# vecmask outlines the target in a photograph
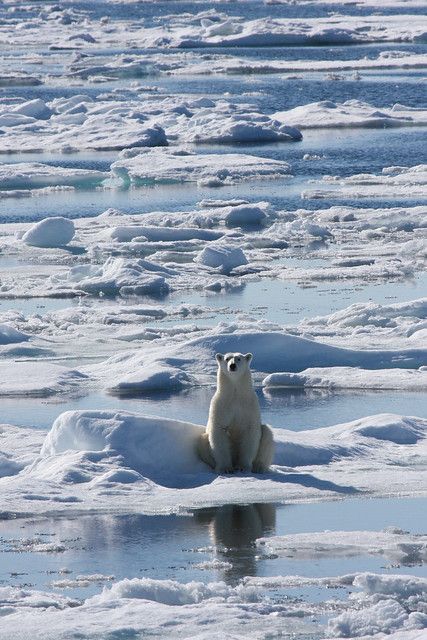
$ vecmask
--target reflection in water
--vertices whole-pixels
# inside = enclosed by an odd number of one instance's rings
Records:
[[[245,576],[253,576],[257,573],[256,550],[255,543],[256,539],[265,535],[274,533],[276,521],[276,506],[272,504],[251,504],[249,505],[225,505],[220,507],[203,509],[195,512],[194,517],[199,523],[208,524],[211,540],[216,549],[219,558],[232,566],[223,569],[223,579],[229,584],[235,584]]]

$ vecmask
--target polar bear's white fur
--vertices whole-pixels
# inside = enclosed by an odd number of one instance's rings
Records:
[[[272,461],[274,447],[271,429],[266,425],[261,424],[259,403],[253,387],[250,369],[252,354],[228,353],[224,355],[216,354],[218,364],[217,381],[217,389],[211,401],[207,428],[205,433],[198,439],[197,448],[200,458],[219,473],[230,473],[234,471],[250,471],[260,473],[267,471]]]

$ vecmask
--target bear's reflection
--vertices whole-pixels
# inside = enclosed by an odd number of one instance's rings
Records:
[[[231,566],[222,570],[224,581],[230,584],[236,584],[242,577],[257,575],[257,563],[256,559],[257,551],[255,544],[256,539],[270,533],[274,533],[276,517],[276,506],[271,504],[252,504],[250,505],[225,505],[220,507],[197,510],[194,515],[196,521],[202,524],[208,524],[211,540],[216,549],[218,559],[230,564]]]

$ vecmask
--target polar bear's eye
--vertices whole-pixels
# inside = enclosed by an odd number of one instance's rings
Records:
[[[235,358],[236,361],[239,362],[240,362],[240,357]]]
[[[225,361],[228,362],[230,360],[231,356],[227,356],[226,358],[225,356]]]

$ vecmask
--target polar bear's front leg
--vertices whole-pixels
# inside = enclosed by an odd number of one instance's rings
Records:
[[[227,428],[215,424],[209,431],[209,441],[211,448],[212,454],[215,460],[215,471],[218,473],[232,473],[233,471],[231,445],[229,434]]]
[[[236,470],[248,472],[252,472],[252,464],[257,454],[260,442],[260,431],[258,427],[252,427],[243,433],[241,440],[238,442],[238,446],[236,466]]]

